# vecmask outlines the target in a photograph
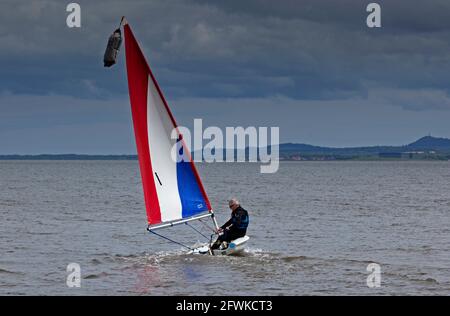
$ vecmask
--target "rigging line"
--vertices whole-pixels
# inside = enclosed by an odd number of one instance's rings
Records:
[[[150,232],[158,236],[171,242],[182,246],[190,250],[194,250],[194,249],[187,246],[181,243],[171,239],[167,237],[157,233],[152,230],[148,229],[146,229]]]
[[[216,230],[212,228],[210,228],[212,227],[208,225],[201,220],[203,219],[199,219],[199,223],[200,221],[205,227],[209,229],[215,233],[216,233]]]
[[[198,233],[204,237],[208,240],[209,240],[209,237],[208,237],[198,230],[193,226],[191,225],[187,222],[185,224],[192,228],[194,230]]]

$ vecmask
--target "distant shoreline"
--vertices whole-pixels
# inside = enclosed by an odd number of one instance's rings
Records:
[[[71,154],[67,155],[61,154],[44,154],[40,155],[0,155],[0,161],[137,161],[138,159],[136,155],[83,155]],[[279,161],[284,162],[313,161],[323,162],[344,161],[450,161],[450,157],[446,156],[426,156],[404,157],[390,157],[368,156],[338,156],[328,155],[320,156],[312,155],[310,156],[306,155],[304,156],[286,157],[280,156]],[[249,162],[248,160],[244,162]]]
[[[385,146],[351,147],[338,148],[328,147],[323,147],[306,144],[290,143],[284,143],[279,145],[279,161],[347,161],[351,160],[360,161],[399,161],[420,160],[443,161],[450,160],[450,139],[425,136],[410,144],[401,146]],[[137,160],[137,155],[129,154],[31,154],[27,155],[13,154],[0,155],[0,160]],[[248,147],[244,150],[234,150],[234,157],[236,158],[238,153],[248,157],[250,152]],[[226,157],[227,153],[225,149],[216,149],[222,152],[222,157]],[[201,155],[201,151],[195,151],[194,156]],[[268,151],[272,151],[269,146]]]
[[[0,160],[137,160],[137,155],[100,155],[78,154],[48,154],[28,155],[24,155],[13,154],[9,155],[0,155]]]

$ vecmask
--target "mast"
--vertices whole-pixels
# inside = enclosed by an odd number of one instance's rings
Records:
[[[211,211],[212,215],[211,217],[216,230],[217,232],[219,228],[219,227],[216,219],[214,214],[212,210]]]

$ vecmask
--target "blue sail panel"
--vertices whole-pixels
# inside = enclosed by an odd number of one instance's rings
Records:
[[[184,153],[184,148],[181,141],[178,141],[178,153],[181,157],[177,163],[177,175],[178,189],[182,207],[182,217],[184,218],[192,216],[209,210],[207,201],[205,199],[198,181],[193,169],[192,163]]]

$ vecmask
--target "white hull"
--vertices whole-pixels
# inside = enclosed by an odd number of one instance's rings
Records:
[[[218,249],[213,250],[213,255],[233,255],[238,254],[244,250],[246,244],[249,239],[248,235],[234,240],[230,242],[227,248],[222,250]],[[210,245],[206,244],[195,248],[192,250],[187,253],[189,254],[210,254],[209,246]]]

